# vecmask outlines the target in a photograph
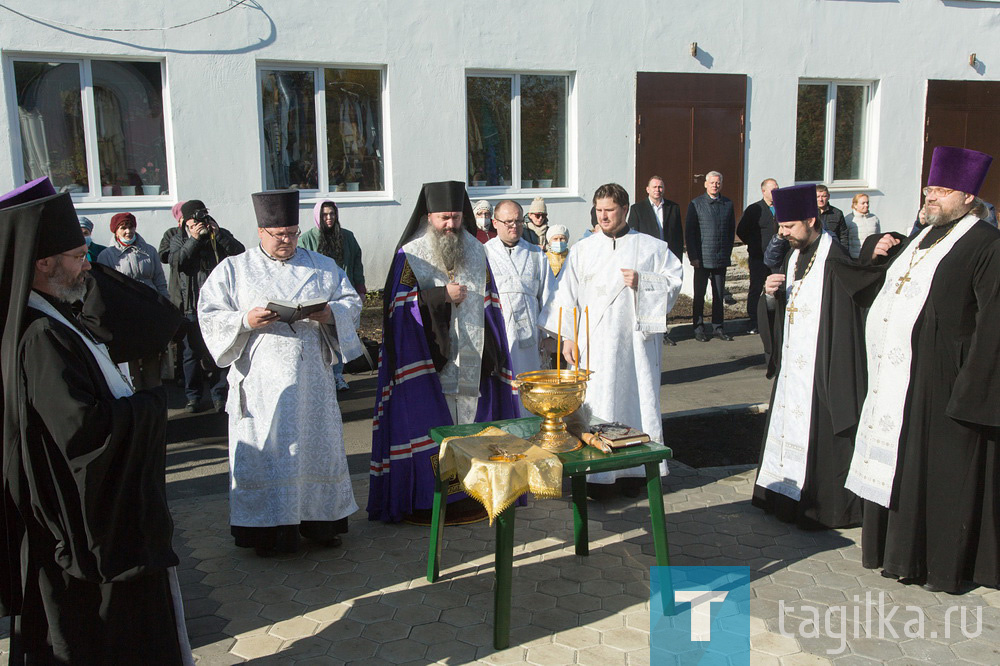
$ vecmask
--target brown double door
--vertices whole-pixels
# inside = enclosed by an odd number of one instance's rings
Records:
[[[1000,204],[1000,134],[997,130],[1000,125],[1000,82],[929,80],[927,90],[923,166],[921,184],[926,184],[929,172],[931,155],[936,146],[945,145],[973,149],[994,156],[995,161],[980,192],[981,197],[996,206]]]
[[[737,218],[743,204],[744,160],[744,126],[747,82],[745,75],[638,72],[637,78],[636,106],[637,110],[635,202],[647,196],[645,188],[651,175],[659,175],[665,179],[665,197],[679,203],[683,219],[690,200],[704,193],[704,175],[713,170],[723,174],[723,194],[733,200]]]

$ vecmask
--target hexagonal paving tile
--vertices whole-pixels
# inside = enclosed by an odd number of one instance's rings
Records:
[[[288,601],[294,597],[296,590],[283,585],[274,585],[276,586],[260,587],[254,590],[249,598],[265,605]]]
[[[216,615],[230,620],[239,618],[256,617],[263,608],[262,604],[248,600],[242,601],[235,601],[222,604],[215,612]]]
[[[608,646],[603,645],[599,645],[581,650],[577,653],[577,663],[586,666],[602,666],[623,665],[627,663],[626,653]]]
[[[408,639],[417,641],[423,644],[431,646],[448,642],[454,640],[457,633],[458,628],[452,625],[441,622],[413,626]]]
[[[297,617],[274,624],[267,632],[271,635],[285,640],[289,640],[307,637],[313,635],[319,628],[319,623],[313,620],[303,617]]]
[[[794,638],[772,633],[763,633],[751,636],[750,641],[752,649],[756,652],[777,657],[788,655],[800,652],[800,648],[798,643]]]
[[[442,611],[439,620],[442,623],[450,625],[454,627],[465,627],[481,623],[485,620],[486,614],[486,609],[471,607],[461,607],[459,608],[450,608]]]
[[[574,650],[557,644],[547,644],[528,648],[526,655],[526,661],[539,666],[550,666],[554,664],[570,664],[574,662]]]
[[[282,643],[282,639],[266,634],[256,635],[237,639],[235,644],[231,650],[231,652],[246,659],[253,659],[267,657],[277,652]]]
[[[423,603],[430,606],[444,610],[464,606],[468,599],[467,595],[454,591],[439,588],[427,591],[424,597]]]
[[[402,664],[411,662],[415,660],[421,663],[426,663],[423,657],[427,650],[427,646],[421,643],[411,640],[397,640],[385,643],[379,646],[376,655],[379,658],[391,663]]]
[[[367,663],[372,663],[368,660],[373,657],[378,647],[376,643],[365,638],[352,638],[340,641],[334,641],[328,652],[329,655],[344,662],[359,661],[363,660]]]
[[[599,631],[588,626],[581,626],[559,632],[553,635],[553,639],[555,643],[577,650],[594,646],[599,644],[601,635]]]
[[[303,615],[306,609],[305,605],[292,601],[283,601],[276,603],[267,605],[258,613],[262,617],[275,621],[275,622],[297,617]]]
[[[556,601],[557,606],[572,612],[581,613],[592,611],[601,608],[601,598],[586,594],[578,593],[559,597]],[[552,597],[545,597],[551,600]],[[533,609],[536,607],[528,607]]]
[[[367,625],[362,632],[362,637],[367,638],[381,644],[386,642],[403,639],[407,638],[410,632],[410,627],[399,622],[391,620],[374,622]]]

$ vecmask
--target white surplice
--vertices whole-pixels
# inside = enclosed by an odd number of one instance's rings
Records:
[[[666,330],[666,316],[676,300],[682,281],[682,265],[664,241],[630,230],[625,236],[613,239],[600,232],[586,237],[572,247],[562,270],[557,291],[542,313],[542,327],[553,334],[559,330],[559,307],[563,314],[561,332],[564,339],[573,339],[573,307],[578,308],[580,368],[587,369],[588,340],[584,308],[589,307],[589,369],[594,372],[587,386],[585,403],[592,415],[607,421],[617,421],[642,429],[655,441],[663,442],[660,400],[660,366],[662,335]],[[588,482],[611,483],[618,477],[645,475],[642,466],[633,469],[587,475]],[[630,269],[639,272],[638,289],[626,287],[621,269]],[[667,474],[666,465],[661,463],[661,474]]]
[[[357,510],[348,472],[333,366],[339,353],[345,362],[362,354],[356,328],[360,321],[361,301],[343,271],[330,258],[301,248],[286,262],[271,259],[259,246],[221,262],[200,289],[199,322],[206,345],[220,367],[228,367],[229,393],[226,409],[229,415],[230,505],[232,525],[258,527],[299,524],[303,521],[337,521]],[[246,313],[273,300],[299,302],[325,297],[334,316],[334,324],[321,324],[307,319],[290,324],[277,322],[253,331],[247,324]]]
[[[548,290],[548,281],[551,275],[544,252],[537,246],[522,239],[514,246],[508,250],[498,236],[484,244],[500,298],[512,368],[513,375],[540,369],[540,332],[538,326],[538,317]]]

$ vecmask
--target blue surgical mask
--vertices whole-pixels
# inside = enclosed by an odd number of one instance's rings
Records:
[[[564,253],[567,249],[567,241],[551,241],[549,246],[551,251],[555,253]]]
[[[91,245],[92,239],[90,236],[86,236],[84,237],[86,246],[88,247]]]
[[[131,238],[127,240],[119,239],[119,241],[122,245],[126,246],[130,246],[134,244],[136,240],[136,236],[132,236]]]

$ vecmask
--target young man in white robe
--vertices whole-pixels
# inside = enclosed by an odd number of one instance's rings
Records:
[[[540,331],[538,327],[538,316],[547,296],[550,274],[545,255],[539,246],[529,243],[522,238],[524,222],[522,207],[512,200],[499,202],[495,208],[493,222],[498,235],[485,243],[487,258],[493,273],[500,299],[510,355],[513,375],[540,369]]]
[[[328,546],[337,546],[347,527],[347,517],[357,510],[349,476],[333,366],[340,356],[349,361],[362,353],[357,333],[362,303],[345,274],[331,258],[298,247],[298,191],[288,190],[253,194],[253,201],[258,224],[259,246],[220,263],[202,288],[198,315],[206,345],[220,367],[229,367],[229,434],[231,531],[238,547],[254,547],[260,556],[297,551],[300,535]],[[325,307],[294,323],[285,323],[264,306],[275,300],[297,303],[325,298]]]
[[[667,314],[674,304],[681,286],[682,265],[664,241],[631,230],[627,224],[628,194],[620,185],[612,183],[599,187],[594,196],[599,231],[581,240],[570,250],[557,291],[542,315],[543,327],[553,335],[562,332],[564,356],[569,363],[594,372],[587,387],[584,414],[606,421],[618,421],[643,430],[655,441],[663,441],[660,399],[660,355]],[[611,483],[628,496],[637,496],[645,478],[643,467],[633,469],[588,475],[588,494],[598,499],[610,497],[616,492]],[[573,339],[573,313],[575,307],[579,324],[578,348]],[[589,309],[589,335],[587,329],[585,309]],[[668,473],[664,463],[660,473]],[[560,306],[562,311],[561,327],[559,319]]]

